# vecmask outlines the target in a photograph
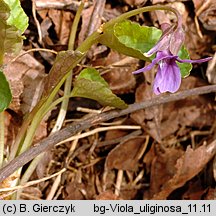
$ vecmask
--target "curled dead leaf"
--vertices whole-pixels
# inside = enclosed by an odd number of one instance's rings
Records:
[[[183,154],[183,150],[179,148],[178,149],[174,148],[165,148],[165,151],[161,151],[157,148],[158,150],[155,151],[155,155],[151,164],[151,171],[150,180],[151,178],[150,185],[149,196],[151,197],[155,194],[159,192],[160,192],[161,188],[169,179],[173,177],[176,172],[176,170],[175,166],[176,162]]]
[[[16,112],[21,112],[23,115],[31,111],[41,97],[43,91],[45,74],[44,66],[40,63],[33,57],[29,54],[25,54],[12,63],[8,64],[5,68],[4,72],[11,86],[13,99],[10,105],[10,109]],[[6,56],[5,61],[6,64],[12,60],[12,56]]]
[[[154,195],[153,199],[166,199],[171,193],[172,192],[178,188],[182,187],[187,181],[191,179],[199,173],[213,157],[215,155],[216,151],[216,140],[215,140],[207,146],[203,145],[194,150],[189,146],[188,146],[186,151],[184,155],[180,158],[177,161],[176,166],[176,170],[177,170],[175,175],[163,185],[162,190],[158,193]]]
[[[145,143],[145,138],[141,137],[136,137],[138,138],[133,138],[125,142],[120,144],[117,146],[112,150],[111,150],[106,159],[106,163],[105,165],[107,169],[114,169],[112,168],[123,170],[132,170],[132,171],[136,170],[138,165],[138,161],[140,158],[140,153],[142,148]]]

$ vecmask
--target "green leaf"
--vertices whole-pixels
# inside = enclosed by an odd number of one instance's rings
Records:
[[[154,27],[142,26],[138,24],[127,20],[123,22],[119,23],[115,26],[115,35],[121,43],[128,47],[132,48],[141,52],[142,53],[144,53],[151,49],[157,42],[159,39],[161,35],[161,30],[158,29]]]
[[[20,6],[20,5],[19,1],[15,0],[7,0],[3,1],[0,1],[0,65],[4,64],[3,63],[3,58],[6,52],[7,53],[15,53],[19,52],[22,47],[22,42],[24,38],[22,34],[27,27],[28,23],[28,19],[27,17]]]
[[[10,15],[7,21],[7,23],[8,25],[16,27],[17,29],[21,31],[21,33],[24,33],[28,26],[28,18],[24,11],[23,10],[20,4],[20,1],[18,0],[4,0],[4,1],[8,6],[10,9]]]
[[[192,70],[192,64],[190,63],[181,63],[177,62],[178,67],[179,66],[182,78],[184,78],[190,75],[190,71]],[[189,54],[186,48],[183,46],[179,52],[178,55],[180,59],[190,59]]]
[[[78,77],[77,78],[74,84],[74,87],[71,93],[72,97],[82,97],[92,99],[98,101],[101,105],[105,106],[109,106],[121,109],[123,109],[127,108],[127,104],[122,100],[114,94],[112,92],[109,88],[109,87],[106,81],[102,78],[97,70],[93,68],[87,68],[83,70],[82,70]]]
[[[8,107],[12,98],[12,96],[9,85],[8,81],[7,81],[5,76],[1,70],[0,72],[0,84],[1,82],[0,89],[0,112],[1,112]]]
[[[159,39],[161,35],[161,30],[158,29],[153,27],[141,26],[128,20],[121,22],[114,25],[104,30],[104,32],[101,37],[99,42],[121,53],[137,58],[150,61],[150,59],[146,57],[143,53],[146,52],[154,46]]]
[[[84,56],[84,53],[83,53],[76,51],[69,50],[65,51],[59,51],[57,55],[54,63],[47,77],[46,77],[44,90],[43,93],[43,97],[49,97],[49,96],[56,86],[62,81],[64,81],[64,78],[66,78],[68,74],[77,64]]]
[[[82,78],[97,82],[101,83],[103,85],[108,88],[109,88],[109,86],[107,82],[102,78],[97,70],[93,68],[87,68],[83,70],[82,70],[78,77],[77,78],[77,79],[81,79]]]

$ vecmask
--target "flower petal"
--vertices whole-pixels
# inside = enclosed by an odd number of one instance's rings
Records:
[[[160,40],[157,42],[155,46],[151,48],[148,52],[147,52],[143,54],[147,57],[149,57],[155,53],[159,51],[165,50],[168,49],[170,41],[170,35],[165,35],[163,36],[162,36]]]
[[[183,59],[177,58],[176,60],[181,63],[201,63],[209,61],[213,58],[211,57],[207,57],[207,58],[195,60],[185,59],[181,60]]]
[[[152,60],[152,63],[148,65],[143,68],[140,69],[133,72],[131,73],[133,74],[137,74],[143,72],[147,72],[145,71],[151,70],[154,65],[165,59],[174,59],[176,60],[178,56],[174,56],[167,51],[160,51],[162,52],[157,52],[156,58]]]
[[[170,59],[172,60],[168,60],[162,61],[160,65],[154,81],[153,87],[154,93],[158,95],[159,94],[167,91],[172,93],[176,92],[179,88],[181,83],[181,74],[177,64],[176,65],[175,59]]]
[[[168,50],[174,26],[173,24],[171,27],[171,25],[167,23],[163,23],[161,27],[162,27],[163,34],[162,35],[158,41],[158,42],[147,52],[143,54],[147,57],[149,57],[155,53],[160,51],[167,50]]]
[[[151,68],[158,62],[154,60],[156,59],[154,59],[151,64],[148,65],[143,68],[140,69],[133,72],[131,73],[133,74],[137,74],[143,72],[147,72],[145,71],[151,70]]]
[[[170,51],[173,55],[177,55],[180,49],[183,44],[185,38],[185,34],[183,29],[182,26],[178,27],[173,33],[170,41],[169,51],[170,49]]]

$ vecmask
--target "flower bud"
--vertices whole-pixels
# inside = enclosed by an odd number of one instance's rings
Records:
[[[170,52],[174,55],[177,55],[179,51],[180,50],[182,45],[183,45],[185,37],[185,33],[182,27],[180,26],[181,27],[177,27],[177,28],[172,34],[169,47]]]

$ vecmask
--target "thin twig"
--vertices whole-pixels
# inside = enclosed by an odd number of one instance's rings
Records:
[[[37,27],[38,33],[39,40],[38,38],[38,40],[41,45],[42,43],[42,38],[43,40],[42,35],[41,27],[36,15],[36,7],[35,0],[32,0],[32,11],[33,17]]]
[[[97,128],[93,130],[80,134],[73,136],[58,143],[56,144],[58,145],[71,141],[78,139],[79,139],[90,136],[91,135],[101,132],[111,130],[121,129],[125,129],[126,131],[126,129],[133,130],[141,129],[141,127],[140,126],[128,125],[119,125],[117,126],[103,127]]]
[[[77,11],[79,7],[80,3],[79,1],[70,0],[58,1],[59,0],[54,1],[46,0],[47,1],[37,0],[36,3],[36,9],[38,10],[51,9],[68,10]],[[86,1],[84,5],[84,8],[88,8],[92,3],[88,1],[88,2]]]
[[[154,106],[167,103],[173,101],[181,100],[187,97],[216,92],[216,85],[210,85],[208,86],[200,87],[188,90],[185,90],[174,94],[164,95],[140,103],[136,103],[129,105],[127,109],[121,110],[113,110],[103,113],[94,116],[84,120],[81,122],[75,122],[63,129],[57,132],[46,138],[29,149],[11,161],[4,167],[0,171],[0,182],[1,182],[13,173],[20,167],[21,167],[43,152],[49,149],[54,146],[58,143],[72,136],[78,132],[82,130],[86,130],[92,126],[111,119],[129,114],[133,112]]]
[[[59,174],[56,178],[53,184],[52,185],[51,189],[46,199],[47,200],[52,200],[61,182],[61,174]]]
[[[123,178],[124,171],[122,170],[118,170],[116,183],[115,188],[115,192],[113,193],[117,196],[121,195],[120,194],[121,187]]]
[[[40,51],[52,53],[56,55],[57,55],[57,52],[53,50],[44,48],[33,48],[31,49],[30,49],[26,51],[24,51],[20,54],[7,63],[7,65],[8,65],[14,62],[19,58],[31,52],[34,52],[39,51],[40,53]]]

